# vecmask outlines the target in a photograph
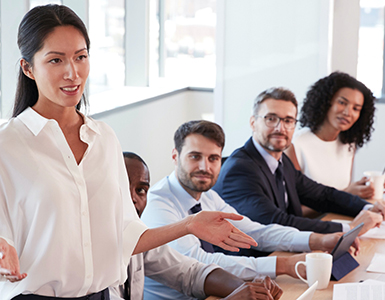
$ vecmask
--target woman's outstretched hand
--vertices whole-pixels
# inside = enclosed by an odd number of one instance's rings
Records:
[[[244,217],[240,215],[232,213],[219,212],[213,211],[203,211],[190,216],[190,222],[187,224],[189,233],[193,234],[200,239],[207,241],[229,251],[238,252],[240,248],[249,248],[252,246],[257,246],[256,241],[252,238],[238,229],[228,221],[225,219],[240,220]]]
[[[15,248],[8,244],[4,239],[0,238],[0,276],[12,282],[19,281],[23,279],[28,275],[26,273],[20,274],[19,260]]]

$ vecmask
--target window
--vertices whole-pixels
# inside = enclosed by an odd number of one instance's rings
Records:
[[[91,42],[90,55],[90,64],[91,68],[89,78],[89,93],[90,95],[115,88],[124,86],[125,82],[125,50],[124,46],[125,26],[125,0],[93,0],[89,2],[89,34]]]
[[[370,88],[376,97],[380,98],[384,98],[385,91],[384,76],[384,62],[383,58],[384,54],[384,12],[385,0],[379,0],[375,1],[371,0],[360,0],[361,12],[359,35],[358,61],[357,72],[357,79],[361,81]]]
[[[216,0],[193,0],[189,1],[179,0],[160,0],[152,2],[150,10],[150,45],[150,85],[156,84],[160,80],[165,79],[176,84],[183,84],[195,86],[206,86],[213,87],[215,82],[216,57],[215,52],[216,8]]]
[[[36,6],[44,5],[49,4],[62,4],[62,1],[60,0],[53,1],[47,0],[30,0],[30,9],[31,9]]]
[[[17,62],[20,57],[15,34],[9,35],[10,31],[16,33],[20,21],[27,11],[36,6],[50,3],[67,5],[77,13],[87,25],[91,42],[90,57],[91,68],[88,83],[87,94],[91,102],[94,95],[104,99],[102,92],[124,88],[125,85],[138,86],[160,86],[168,88],[182,85],[187,86],[213,87],[215,80],[215,41],[216,19],[216,0],[153,0],[143,1],[121,0],[90,0],[84,1],[62,0],[30,0],[19,6],[14,5],[15,0],[1,0],[0,9],[8,11],[2,14],[2,23],[7,25],[2,27],[0,44],[2,56],[0,72],[5,69],[13,73],[6,77],[2,71],[0,75],[0,111],[3,117],[9,116],[12,109],[15,92],[18,71]]]

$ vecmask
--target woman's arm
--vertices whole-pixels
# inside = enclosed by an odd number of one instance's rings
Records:
[[[353,182],[350,183],[348,187],[343,190],[344,191],[354,195],[356,195],[364,199],[370,199],[373,197],[374,193],[374,188],[372,184],[368,184],[366,183],[370,180],[366,177],[362,177],[359,181]]]
[[[220,212],[202,211],[196,214],[191,215],[176,223],[156,228],[146,230],[141,236],[134,250],[133,255],[146,251],[167,243],[188,234],[193,234],[201,239],[209,242],[229,251],[239,251],[239,248],[250,248],[250,246],[257,246],[257,243],[250,237],[239,230],[225,219],[240,220],[244,217],[237,214]]]
[[[374,195],[374,188],[372,184],[369,181],[370,179],[366,177],[362,177],[360,180],[355,182],[351,181],[349,185],[344,190],[344,191],[360,197],[366,199],[371,199]],[[354,163],[355,151],[354,154],[352,158],[351,169],[351,175],[350,177],[352,180],[353,176],[353,169]],[[368,185],[367,182],[369,182],[369,183]]]

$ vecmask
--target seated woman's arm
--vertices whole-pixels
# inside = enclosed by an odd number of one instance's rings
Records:
[[[348,187],[344,189],[344,191],[360,197],[360,198],[367,199],[371,199],[374,195],[374,189],[373,185],[369,183],[369,178],[365,177],[362,177],[359,181],[353,182],[350,183]],[[351,174],[351,178],[353,178],[353,169],[354,159],[355,155],[353,155],[352,162]]]

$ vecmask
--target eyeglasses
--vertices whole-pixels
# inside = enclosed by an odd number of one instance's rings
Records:
[[[279,124],[282,120],[282,123],[285,129],[290,130],[294,129],[298,120],[295,119],[290,117],[282,118],[279,117],[275,115],[258,116],[258,115],[254,117],[258,117],[263,118],[265,123],[267,127],[274,128],[279,125]]]

